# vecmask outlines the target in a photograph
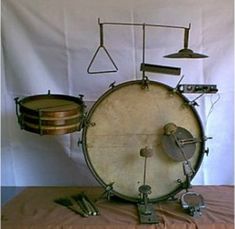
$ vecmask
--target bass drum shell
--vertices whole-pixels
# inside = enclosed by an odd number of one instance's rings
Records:
[[[31,96],[24,98],[18,102],[20,115],[19,116],[19,121],[22,129],[35,133],[42,135],[55,135],[71,133],[75,131],[79,131],[81,128],[84,106],[83,101],[79,98],[71,96],[58,94],[43,94]]]
[[[181,94],[172,92],[173,88],[161,83],[153,81],[149,81],[148,88],[143,89],[143,81],[137,80],[123,83],[109,90],[102,96],[97,101],[88,113],[86,125],[83,130],[83,150],[86,161],[91,171],[98,181],[101,184],[106,188],[113,183],[113,193],[117,196],[129,201],[137,202],[139,198],[138,188],[143,184],[144,170],[144,158],[140,156],[140,149],[147,147],[153,148],[153,156],[147,160],[147,173],[146,184],[150,185],[152,189],[149,198],[151,202],[156,202],[170,198],[183,189],[182,186],[178,181],[186,182],[186,179],[183,173],[183,167],[182,162],[178,162],[173,160],[164,152],[161,140],[164,133],[164,126],[170,122],[187,129],[196,138],[203,139],[204,136],[203,129],[200,119],[194,107],[189,106],[187,98]],[[190,161],[196,174],[203,159],[204,151],[204,141],[196,144],[196,149],[194,154]]]

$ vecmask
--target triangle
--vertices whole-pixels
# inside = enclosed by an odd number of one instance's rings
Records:
[[[87,69],[87,72],[90,74],[109,73],[116,72],[118,71],[118,69],[116,65],[110,55],[106,48],[103,46],[99,46],[94,55]]]

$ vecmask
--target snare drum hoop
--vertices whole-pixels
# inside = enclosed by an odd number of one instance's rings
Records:
[[[83,101],[79,98],[71,96],[58,94],[38,94],[40,95],[35,95],[23,98],[23,99],[19,101],[20,111],[33,115],[39,115],[39,111],[29,108],[28,107],[23,104],[25,104],[30,101],[44,99],[48,98],[55,99],[61,99],[75,102],[76,103],[81,106],[81,112],[83,112],[84,106],[84,105]],[[74,108],[72,109],[68,109],[62,112],[63,111],[42,111],[42,114],[50,115],[51,113],[53,117],[56,117],[57,115],[61,115],[59,116],[62,117],[69,115],[74,115],[72,114],[76,113]]]
[[[86,124],[83,129],[82,134],[82,147],[85,160],[90,170],[96,179],[105,189],[105,190],[111,188],[111,194],[112,194],[121,198],[128,201],[134,202],[138,202],[139,200],[140,199],[128,196],[116,191],[110,187],[110,184],[106,184],[98,174],[94,168],[90,159],[89,154],[87,150],[87,141],[86,136],[90,121],[91,118],[96,109],[99,105],[106,97],[114,92],[119,89],[123,87],[135,84],[143,85],[143,81],[141,80],[132,80],[134,81],[130,81],[122,83],[110,89],[103,94],[94,104],[89,111],[87,116],[86,119]],[[161,201],[166,200],[173,197],[178,193],[184,189],[182,184],[179,184],[176,188],[165,195],[160,197],[149,199],[149,202],[155,203]],[[195,167],[194,166],[195,173],[190,177],[190,181],[194,178],[200,167],[202,163],[204,157],[205,149],[205,142],[203,141],[202,140],[201,144],[200,150]],[[204,131],[202,123],[197,111],[194,106],[190,106],[190,107],[194,114],[199,126],[201,139],[202,138],[206,135],[204,135]],[[169,92],[173,92],[173,88],[165,84],[159,82],[153,81],[149,81],[149,84],[154,84],[159,85],[166,88]],[[185,103],[189,104],[189,100],[182,94],[178,92],[176,92],[185,102]]]
[[[46,111],[33,109],[26,106],[27,102],[46,99],[50,98],[51,99],[58,99],[64,100],[71,101],[75,103],[79,106],[80,112],[79,110],[80,115],[79,120],[80,118],[80,122],[78,126],[72,125],[71,127],[69,126],[63,126],[66,128],[60,130],[58,129],[47,130],[47,129],[41,131],[35,127],[25,126],[25,128],[23,123],[21,123],[22,127],[21,128],[34,133],[49,134],[63,134],[70,133],[75,131],[79,131],[82,129],[83,125],[83,116],[85,107],[84,103],[81,99],[77,97],[60,94],[39,94],[37,95],[29,96],[22,99],[18,102],[20,115],[23,116],[27,114],[39,119],[40,117],[41,116],[45,118],[53,117],[54,118],[65,118],[67,117],[68,119],[74,115],[75,115],[79,114],[76,108],[66,108],[65,110],[61,111]]]

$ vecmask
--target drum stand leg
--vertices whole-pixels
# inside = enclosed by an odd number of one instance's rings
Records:
[[[112,195],[113,186],[114,182],[111,183],[106,186],[104,191],[96,201],[96,202],[102,199],[105,199],[110,200],[110,198]]]

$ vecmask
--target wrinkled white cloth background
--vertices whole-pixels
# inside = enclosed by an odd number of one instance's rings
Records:
[[[26,0],[2,0],[2,95],[1,100],[2,130],[1,159],[2,167],[2,185],[8,186],[59,185],[97,185],[96,181],[91,174],[84,160],[81,148],[77,146],[77,142],[80,137],[80,133],[75,133],[58,136],[40,136],[20,129],[17,123],[14,100],[15,97],[24,97],[41,93],[46,94],[49,89],[54,93],[58,93],[76,96],[83,93],[86,103],[97,100],[114,80],[118,84],[122,82],[141,78],[140,66],[142,54],[142,29],[138,27],[104,26],[104,41],[106,46],[119,68],[117,73],[95,75],[88,75],[86,70],[91,58],[99,44],[99,29],[97,20],[109,22],[124,22],[147,23],[186,26],[191,23],[189,47],[198,52],[207,54],[210,58],[193,60],[177,59],[166,59],[161,56],[175,52],[183,47],[183,30],[152,28],[146,28],[146,63],[181,67],[181,75],[185,76],[182,83],[195,83],[216,84],[219,90],[218,95],[205,95],[197,101],[200,105],[197,109],[204,124],[206,136],[214,138],[206,143],[210,150],[209,157],[205,157],[202,165],[192,184],[233,184],[233,154],[234,150],[233,121],[234,116],[233,53],[233,0],[220,1],[216,0],[178,0],[174,1],[166,0],[102,0],[98,1],[86,0],[40,0],[36,1]],[[150,79],[165,83],[174,87],[177,83],[180,77],[160,74],[148,74]],[[215,105],[212,113],[206,118],[212,104],[217,98],[220,94],[220,99]],[[189,97],[194,99],[196,95]]]

